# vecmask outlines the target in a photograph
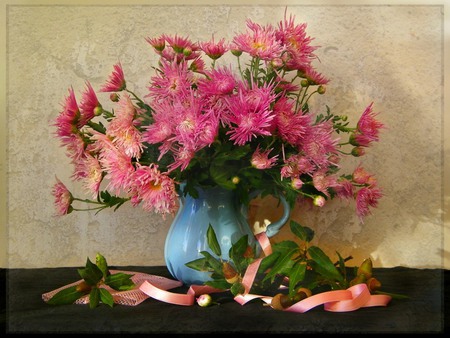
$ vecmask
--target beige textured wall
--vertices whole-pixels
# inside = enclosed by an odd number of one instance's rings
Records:
[[[285,6],[230,6],[226,5],[210,6],[129,6],[17,6],[7,7],[7,78],[6,87],[7,109],[7,263],[10,268],[77,266],[100,251],[113,265],[164,265],[163,251],[165,235],[171,222],[128,205],[115,212],[109,211],[98,214],[74,213],[62,218],[54,218],[53,200],[50,192],[56,174],[68,184],[72,169],[49,125],[59,112],[62,100],[71,85],[79,97],[87,78],[96,89],[105,81],[116,61],[121,60],[129,85],[139,93],[144,93],[154,59],[151,49],[144,39],[164,33],[188,36],[194,40],[209,39],[212,34],[229,39],[239,30],[244,28],[246,17],[262,23],[277,23],[283,16]],[[443,191],[443,124],[443,30],[442,6],[325,6],[303,6],[289,5],[288,10],[297,17],[297,22],[308,22],[308,32],[322,48],[317,52],[322,62],[318,68],[331,79],[325,99],[332,110],[356,116],[373,100],[381,119],[389,128],[382,133],[381,142],[370,149],[364,163],[368,170],[376,173],[385,194],[374,214],[360,225],[352,209],[337,201],[319,210],[296,209],[292,217],[315,229],[319,245],[332,255],[336,249],[344,256],[352,254],[356,262],[370,256],[377,266],[441,267],[444,257],[442,211]]]

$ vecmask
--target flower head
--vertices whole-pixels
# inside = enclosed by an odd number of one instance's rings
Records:
[[[121,91],[125,89],[126,89],[126,83],[121,63],[120,62],[116,64],[115,63],[113,72],[110,76],[108,82],[103,85],[100,90],[102,92],[112,92]]]
[[[52,191],[52,195],[54,196],[55,202],[55,206],[57,211],[57,215],[63,216],[69,213],[73,210],[72,209],[71,205],[73,200],[73,196],[72,195],[65,185],[57,178],[56,179],[57,183],[53,186]]]

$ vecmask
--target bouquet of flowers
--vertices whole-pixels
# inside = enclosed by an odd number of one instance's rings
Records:
[[[121,62],[115,63],[112,75],[97,92],[88,81],[78,103],[73,88],[69,88],[60,112],[53,124],[57,136],[74,166],[72,180],[81,182],[89,198],[75,197],[58,178],[52,191],[58,215],[64,215],[76,210],[101,210],[112,207],[117,208],[126,202],[163,215],[175,213],[178,198],[182,193],[197,196],[196,188],[218,186],[235,190],[243,203],[248,203],[250,190],[258,190],[263,195],[284,196],[291,205],[302,199],[311,199],[316,206],[322,206],[331,198],[355,199],[357,213],[362,220],[383,195],[374,176],[358,164],[351,173],[340,173],[343,157],[362,157],[370,145],[378,139],[382,123],[377,120],[371,102],[353,126],[346,116],[333,114],[329,108],[313,109],[314,95],[324,95],[329,80],[314,68],[316,46],[311,45],[313,39],[306,34],[306,24],[296,24],[294,16],[286,17],[276,25],[261,25],[247,19],[245,32],[235,35],[230,43],[223,39],[198,42],[176,35],[164,35],[145,39],[160,57],[153,74],[148,74],[148,87],[137,95],[135,88],[130,88]],[[220,63],[228,52],[237,61],[235,66]],[[111,110],[100,100],[108,92]],[[88,208],[79,207],[76,202],[88,203]]]

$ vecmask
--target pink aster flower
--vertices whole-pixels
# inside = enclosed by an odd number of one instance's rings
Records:
[[[95,92],[90,84],[87,80],[86,85],[86,89],[82,96],[80,105],[81,113],[81,124],[84,125],[89,121],[95,116],[98,115],[98,110],[102,108],[101,104],[99,102]]]
[[[350,141],[353,145],[367,147],[373,142],[379,140],[379,133],[380,129],[384,127],[384,124],[378,121],[375,117],[379,114],[373,112],[373,103],[371,103],[365,110],[361,116],[357,124],[357,130],[351,137]]]
[[[315,57],[316,56],[312,53],[318,48],[310,45],[312,39],[306,35],[306,23],[298,24],[295,23],[295,17],[291,15],[288,20],[285,16],[285,19],[279,22],[275,35],[281,44],[285,45],[287,53],[284,56],[287,71],[288,70],[300,70],[308,66]]]
[[[294,113],[294,102],[286,97],[281,97],[275,104],[273,109],[275,117],[274,122],[279,133],[281,138],[287,142],[293,145],[298,145],[306,133],[307,129],[311,122],[310,115],[304,114],[302,112]]]
[[[101,167],[100,163],[97,158],[89,154],[84,154],[86,155],[75,163],[75,171],[72,177],[73,179],[84,182],[84,188],[92,194],[92,198],[97,198],[99,191],[100,185],[102,181],[103,177],[103,171]]]
[[[261,58],[259,59],[269,61],[272,59],[280,57],[285,49],[284,44],[277,38],[275,28],[271,25],[262,26],[255,23],[248,18],[246,22],[248,30],[246,33],[237,35],[232,39],[233,48],[247,53],[251,56]]]
[[[181,37],[177,35],[172,36],[165,34],[161,37],[163,37],[168,45],[172,48],[175,53],[182,57],[182,59],[189,60],[197,58],[199,54],[199,48],[197,44],[192,42],[188,37]],[[177,58],[177,62],[181,60],[181,58]]]
[[[337,153],[337,148],[336,148],[338,140],[337,138],[333,138],[333,133],[334,131],[332,125],[328,121],[313,125],[308,128],[302,141],[301,148],[308,157],[319,167],[326,167],[330,164],[329,160],[329,156]]]
[[[252,156],[251,161],[252,166],[258,169],[267,169],[273,167],[277,161],[278,155],[269,158],[269,154],[274,149],[272,148],[265,151],[261,151],[259,144],[256,149]]]
[[[168,214],[172,214],[176,211],[178,196],[175,189],[175,184],[173,180],[158,170],[158,166],[154,164],[150,164],[149,166],[144,166],[138,165],[133,176],[133,183],[130,192],[132,204],[135,206],[141,203],[144,210],[158,213],[163,215]]]
[[[383,196],[381,189],[375,186],[367,187],[362,188],[357,192],[356,197],[356,202],[357,214],[361,220],[366,216],[370,214],[370,207],[377,207],[379,199]]]
[[[313,174],[312,178],[314,187],[319,191],[323,193],[327,196],[329,196],[329,194],[328,189],[336,187],[338,185],[336,176],[331,174],[327,173],[327,169],[320,169]]]
[[[214,37],[210,40],[212,41],[204,42],[200,43],[200,49],[213,60],[217,60],[218,59],[228,51],[228,47],[225,43],[225,39],[222,39],[217,42],[214,41]]]
[[[120,62],[116,64],[115,63],[113,72],[110,76],[108,82],[101,87],[100,92],[112,92],[121,91],[125,89],[126,89],[126,82],[124,76],[123,70]]]
[[[354,194],[354,187],[351,181],[350,181],[346,179],[342,179],[337,182],[337,184],[334,188],[338,197],[344,199],[348,199],[353,198]]]
[[[165,41],[164,37],[159,37],[157,38],[146,38],[145,40],[158,52],[160,52],[164,50],[165,46]]]
[[[143,150],[143,147],[141,134],[135,126],[138,122],[137,116],[137,109],[133,104],[128,93],[120,96],[119,106],[115,113],[117,114],[110,122],[105,133],[112,138],[113,144],[124,151],[126,155],[134,158],[139,159]]]
[[[69,88],[69,95],[65,98],[62,111],[58,115],[53,124],[57,129],[56,136],[60,138],[63,144],[65,143],[65,138],[70,137],[75,133],[79,131],[77,129],[80,122],[80,111],[76,99],[73,88]]]
[[[237,82],[235,77],[230,68],[221,67],[206,73],[207,77],[198,81],[198,90],[204,98],[219,95],[224,95],[231,94],[236,86]]]
[[[366,171],[361,165],[358,165],[353,172],[352,176],[352,180],[356,183],[362,185],[371,185],[376,183],[376,180],[374,176]]]
[[[52,190],[52,194],[54,197],[55,205],[57,213],[60,216],[68,214],[72,211],[72,205],[73,199],[72,195],[65,185],[56,177],[57,183],[53,186]]]
[[[191,71],[189,71],[186,62],[170,62],[165,60],[161,60],[161,71],[158,71],[156,75],[151,78],[151,83],[149,88],[149,94],[147,95],[158,100],[164,100],[168,97],[178,97],[185,96],[190,89],[194,79]]]

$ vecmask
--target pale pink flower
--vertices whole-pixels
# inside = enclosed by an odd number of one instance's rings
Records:
[[[362,185],[370,185],[376,183],[374,176],[366,171],[361,165],[358,165],[353,172],[352,176],[352,180],[356,183]]]
[[[256,168],[257,169],[262,169],[260,170],[267,169],[273,167],[276,163],[278,156],[278,155],[269,158],[269,155],[273,148],[269,149],[265,151],[261,151],[259,144],[256,149],[252,156],[251,161],[252,166]]]
[[[112,92],[121,91],[125,89],[126,89],[126,83],[121,63],[120,62],[116,64],[115,63],[113,72],[110,76],[107,82],[101,87],[100,92]]]
[[[94,199],[98,197],[99,190],[103,177],[103,171],[101,167],[100,163],[97,158],[89,154],[85,154],[85,156],[76,161],[74,174],[71,176],[75,180],[82,181],[85,183],[83,185],[86,190],[91,193]]]
[[[285,16],[285,19],[279,22],[275,35],[278,40],[286,47],[286,53],[284,54],[285,66],[287,70],[299,70],[303,69],[309,65],[315,56],[313,53],[316,47],[310,45],[312,39],[306,35],[306,23],[298,24],[295,23],[295,17],[291,15],[288,20]]]
[[[294,177],[296,178],[292,178],[291,183],[292,188],[297,189],[297,190],[302,188],[303,184],[303,182],[300,178]]]
[[[281,175],[286,178],[288,177],[295,178],[305,173],[310,174],[316,169],[315,165],[306,157],[300,154],[295,154],[290,156],[285,160],[285,164],[281,170]]]
[[[53,186],[52,190],[52,194],[54,197],[54,201],[57,213],[57,215],[62,216],[68,214],[72,211],[72,205],[73,199],[72,195],[65,185],[56,177],[57,183]]]
[[[168,98],[181,97],[187,95],[194,80],[192,72],[188,70],[186,62],[169,62],[161,59],[161,71],[158,71],[151,79],[148,96],[155,98],[157,100],[165,100]]]
[[[154,164],[150,164],[149,166],[144,166],[138,165],[133,176],[133,184],[130,190],[132,204],[135,206],[141,203],[144,210],[158,213],[164,215],[169,213],[172,214],[176,211],[178,196],[175,189],[175,185],[173,180],[158,170],[158,166]]]
[[[119,106],[115,112],[115,117],[110,121],[106,132],[108,136],[112,138],[113,144],[124,151],[126,155],[134,158],[139,159],[143,151],[143,147],[141,134],[135,126],[140,121],[137,117],[137,109],[133,104],[128,93],[120,96]]]
[[[270,60],[279,57],[285,49],[284,44],[277,38],[275,28],[271,25],[262,26],[255,23],[248,18],[246,22],[248,30],[246,33],[236,35],[232,41],[234,47],[231,48],[248,53],[250,56],[259,58],[262,60]]]
[[[330,163],[328,157],[337,153],[336,147],[338,142],[338,138],[333,138],[333,132],[334,132],[332,124],[328,121],[309,126],[304,136],[301,144],[301,148],[308,157],[319,167],[327,167]]]
[[[326,196],[330,196],[328,189],[338,186],[337,179],[334,175],[327,173],[327,169],[321,169],[313,173],[312,179],[313,179],[313,186],[319,191],[325,194]]]
[[[351,181],[350,181],[346,179],[342,179],[337,182],[337,184],[334,188],[334,189],[336,193],[339,198],[347,199],[355,197],[354,196],[354,187]]]

